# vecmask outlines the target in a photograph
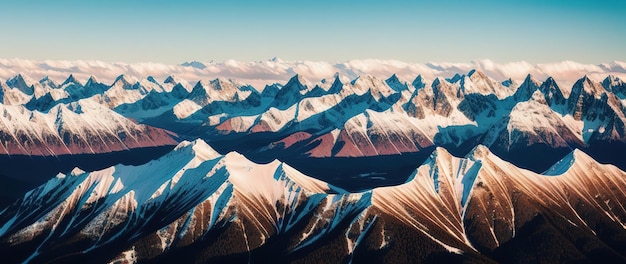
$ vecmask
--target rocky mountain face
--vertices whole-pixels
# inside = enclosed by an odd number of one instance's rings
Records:
[[[455,157],[440,147],[401,185],[374,188],[366,192],[352,193],[301,173],[287,164],[277,161],[266,164],[257,164],[234,152],[222,156],[201,140],[182,143],[164,157],[140,166],[115,166],[100,171],[86,172],[77,169],[66,175],[60,174],[43,185],[29,192],[0,214],[0,247],[11,252],[9,262],[72,262],[92,259],[151,262],[170,261],[329,261],[339,262],[354,261],[459,261],[463,260],[513,262],[520,259],[539,261],[580,261],[625,260],[626,212],[621,204],[625,201],[626,173],[611,165],[601,165],[580,150],[574,150],[542,175],[521,169],[497,157],[484,146],[478,146],[465,157]]]
[[[626,160],[621,157],[626,147],[626,89],[623,81],[611,75],[600,83],[584,76],[566,91],[551,78],[541,82],[530,75],[522,81],[496,81],[478,70],[445,79],[424,80],[420,75],[410,83],[393,75],[385,80],[367,74],[347,82],[339,76],[315,84],[297,75],[284,84],[269,84],[261,90],[234,80],[216,79],[193,84],[173,75],[161,83],[150,76],[143,79],[121,75],[109,86],[92,77],[84,83],[71,76],[60,85],[47,77],[37,82],[21,74],[0,84],[0,209],[0,249],[11,252],[8,262],[83,262],[94,259],[113,262],[267,262],[319,261],[346,262],[441,262],[445,261],[510,262],[578,262],[625,262],[626,198]]]

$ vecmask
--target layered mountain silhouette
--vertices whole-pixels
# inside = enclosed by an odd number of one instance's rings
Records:
[[[343,262],[443,262],[447,261],[508,262],[626,262],[626,172],[626,134],[626,84],[612,75],[599,83],[584,76],[571,87],[560,87],[551,77],[542,82],[530,76],[519,82],[511,80],[496,81],[478,70],[448,78],[425,79],[419,75],[410,83],[393,75],[384,80],[367,74],[347,82],[338,76],[314,84],[298,74],[283,84],[269,84],[262,89],[231,80],[218,78],[193,84],[173,75],[161,83],[150,76],[143,79],[121,75],[109,86],[92,77],[83,83],[71,76],[60,85],[47,77],[37,82],[22,74],[0,83],[0,180],[3,184],[0,215],[0,246],[10,262],[84,262],[95,259],[105,262],[268,262],[320,261]]]

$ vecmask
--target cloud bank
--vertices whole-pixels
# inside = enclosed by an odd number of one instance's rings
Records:
[[[84,82],[92,75],[97,77],[100,82],[111,83],[118,76],[123,74],[139,78],[152,76],[161,82],[172,74],[193,83],[199,80],[213,79],[218,77],[236,79],[241,82],[251,84],[261,90],[266,84],[283,83],[294,75],[299,74],[314,83],[331,78],[337,73],[344,79],[352,79],[365,73],[386,79],[393,74],[410,83],[417,75],[422,75],[427,81],[439,77],[449,78],[458,73],[465,74],[474,69],[482,71],[496,80],[500,81],[510,78],[521,82],[529,73],[541,81],[551,76],[564,87],[568,87],[578,79],[586,75],[594,80],[601,80],[611,74],[626,80],[626,63],[618,61],[596,65],[568,61],[540,64],[532,64],[524,62],[497,63],[486,59],[472,61],[468,63],[447,63],[443,62],[409,63],[396,60],[380,60],[374,59],[356,60],[334,63],[315,61],[286,61],[276,59],[248,62],[229,60],[222,62],[190,63],[195,66],[170,65],[159,63],[139,63],[105,62],[92,60],[78,61],[65,61],[51,60],[39,61],[23,59],[0,59],[0,78],[7,79],[21,73],[33,79],[38,80],[47,76],[59,83],[63,81],[71,74],[79,80]]]

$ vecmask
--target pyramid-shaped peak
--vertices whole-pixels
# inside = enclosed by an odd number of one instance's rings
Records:
[[[73,74],[70,74],[66,80],[60,85],[63,86],[70,84],[74,84],[79,85],[83,86],[82,85],[78,80],[77,81]]]
[[[530,85],[537,86],[537,88],[540,84],[540,82],[532,76],[533,75],[529,73],[524,80],[522,84],[522,86],[525,85]]]
[[[557,90],[560,92],[561,92],[559,87],[557,83],[552,77],[549,77],[541,84],[540,89],[541,90],[545,93],[546,93],[551,90]]]
[[[545,82],[544,80],[544,84],[552,85],[556,85],[556,82],[552,76],[549,76],[546,80]]]
[[[417,88],[415,89],[420,89],[425,87],[427,85],[424,82],[422,75],[421,74],[417,76],[412,83],[413,87]]]
[[[583,91],[587,94],[598,96],[602,94],[605,90],[605,89],[601,84],[596,82],[592,80],[586,75],[585,76],[578,80],[574,85],[573,90],[572,88],[572,93],[576,92],[577,93]]]
[[[533,90],[537,88],[542,84],[537,80],[530,74],[528,74],[525,78],[520,87],[521,88],[525,87],[527,90]]]
[[[311,83],[300,74],[296,74],[291,78],[289,80],[285,86],[295,85],[302,86],[307,86]]]
[[[408,85],[406,82],[402,82],[397,76],[398,75],[394,74],[391,76],[386,80],[385,81],[387,85],[397,92],[401,92],[405,90],[408,90]]]
[[[171,75],[169,76],[165,79],[164,83],[167,83],[175,85],[179,83],[179,79],[175,75]]]
[[[114,83],[116,83],[120,82],[126,84],[132,84],[133,82],[130,77],[124,74],[120,74],[115,80]]]
[[[328,93],[339,93],[343,87],[343,82],[342,82],[338,73],[337,72],[334,76],[334,78],[333,82],[328,90]]]
[[[29,78],[21,73],[19,73],[19,74],[10,79],[6,81],[7,86],[17,89],[24,93],[28,95],[33,95],[34,93],[34,82]]]
[[[209,83],[210,87],[214,88],[216,90],[228,90],[237,89],[239,85],[234,82],[230,79],[217,78],[215,79],[210,81]]]
[[[93,75],[91,75],[87,81],[85,85],[86,86],[87,86],[99,83],[98,79]]]
[[[18,73],[17,75],[11,78],[6,81],[7,85],[8,85],[13,88],[17,86],[27,86],[32,84],[32,81],[27,77],[21,73]]]

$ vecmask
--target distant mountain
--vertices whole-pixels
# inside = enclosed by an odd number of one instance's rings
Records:
[[[47,77],[35,82],[23,73],[0,83],[0,252],[10,252],[7,262],[84,262],[95,259],[113,262],[265,262],[323,261],[340,262],[514,262],[523,259],[532,262],[624,262],[626,183],[626,87],[621,79],[612,75],[599,82],[585,76],[566,88],[550,77],[542,82],[529,74],[524,80],[496,80],[477,69],[445,78],[403,80],[394,74],[386,79],[364,74],[350,80],[337,74],[316,84],[297,74],[284,83],[267,84],[261,89],[230,79],[218,78],[192,83],[173,75],[161,82],[150,76],[141,79],[121,74],[110,84],[101,83],[93,76],[83,83],[72,75],[60,84]]]
[[[181,66],[197,68],[198,69],[205,69],[207,66],[204,64],[200,62],[196,61],[192,61],[190,62],[185,62],[181,64]]]

